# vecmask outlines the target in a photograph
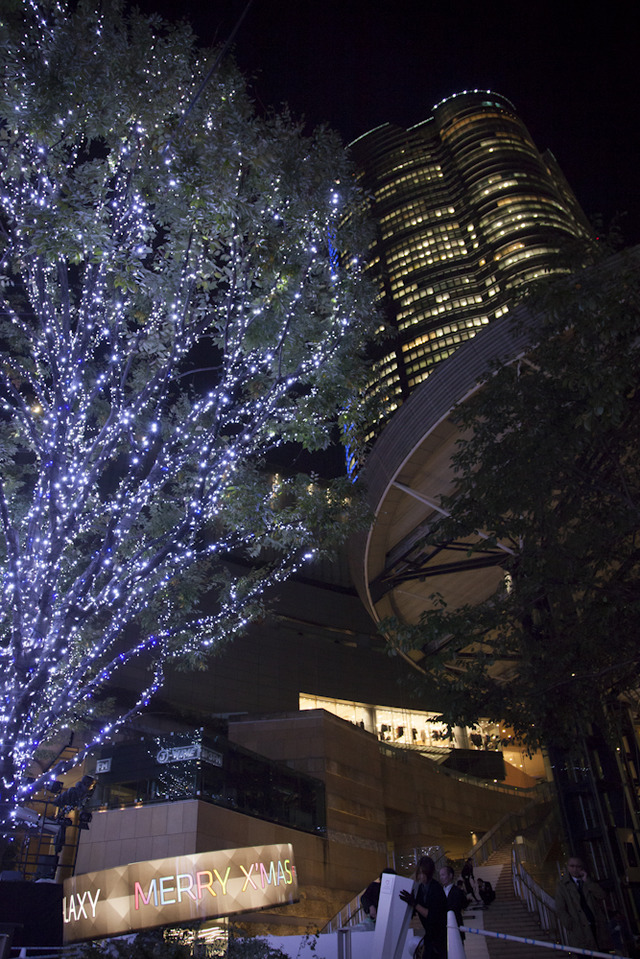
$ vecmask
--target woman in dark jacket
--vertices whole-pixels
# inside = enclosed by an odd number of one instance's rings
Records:
[[[435,863],[430,856],[422,856],[416,866],[415,880],[419,884],[415,893],[405,890],[399,894],[401,899],[412,907],[419,917],[425,932],[422,942],[424,947],[423,955],[424,959],[447,959],[447,900],[442,886],[434,879]]]

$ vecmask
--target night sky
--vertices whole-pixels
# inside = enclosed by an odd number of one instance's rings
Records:
[[[252,90],[258,105],[268,107],[287,102],[296,117],[304,117],[309,125],[326,122],[338,130],[346,143],[384,121],[409,126],[431,115],[431,107],[445,97],[465,89],[492,89],[511,99],[540,149],[551,148],[589,218],[600,216],[606,224],[617,214],[626,214],[621,224],[626,243],[640,243],[640,193],[638,170],[640,151],[640,49],[628,6],[615,1],[604,7],[565,0],[518,2],[451,0],[439,4],[431,0],[253,0],[235,40],[235,56],[242,70],[253,77]],[[245,0],[137,0],[141,10],[189,20],[204,45],[225,41],[246,6]]]

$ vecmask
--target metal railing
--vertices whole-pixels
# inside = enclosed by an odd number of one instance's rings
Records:
[[[515,895],[524,902],[529,912],[534,913],[537,917],[541,927],[555,938],[566,942],[566,936],[563,928],[557,917],[554,898],[528,873],[521,860],[521,851],[517,843],[513,845],[511,856],[511,865],[513,885]]]
[[[366,916],[361,905],[361,897],[364,893],[365,889],[363,889],[334,916],[330,919],[322,929],[320,929],[319,934],[324,934],[338,931],[338,930],[351,927],[366,920]]]

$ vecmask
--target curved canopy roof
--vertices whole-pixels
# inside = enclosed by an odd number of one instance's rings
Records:
[[[440,593],[451,608],[483,601],[495,591],[502,577],[500,566],[509,551],[504,545],[468,554],[471,540],[447,543],[437,547],[424,545],[424,535],[440,511],[441,496],[454,493],[455,481],[450,460],[460,433],[451,413],[479,388],[494,359],[513,360],[527,349],[527,330],[536,320],[524,305],[490,324],[438,366],[394,416],[379,437],[367,459],[362,477],[375,518],[369,529],[354,542],[351,551],[352,573],[361,599],[375,622],[391,614],[406,622],[417,622],[421,613],[433,605],[432,594]],[[473,539],[475,546],[483,533]],[[518,317],[526,322],[514,323]]]

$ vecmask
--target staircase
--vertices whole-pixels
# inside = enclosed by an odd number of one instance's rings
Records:
[[[525,904],[514,895],[511,874],[511,844],[506,844],[491,854],[487,861],[475,869],[476,877],[490,881],[496,893],[496,899],[487,910],[474,909],[473,902],[464,916],[464,924],[470,928],[483,928],[489,931],[549,942],[554,941],[539,925],[535,916],[527,911]],[[467,933],[465,947],[467,959],[546,959],[550,954],[542,947],[496,939]]]

